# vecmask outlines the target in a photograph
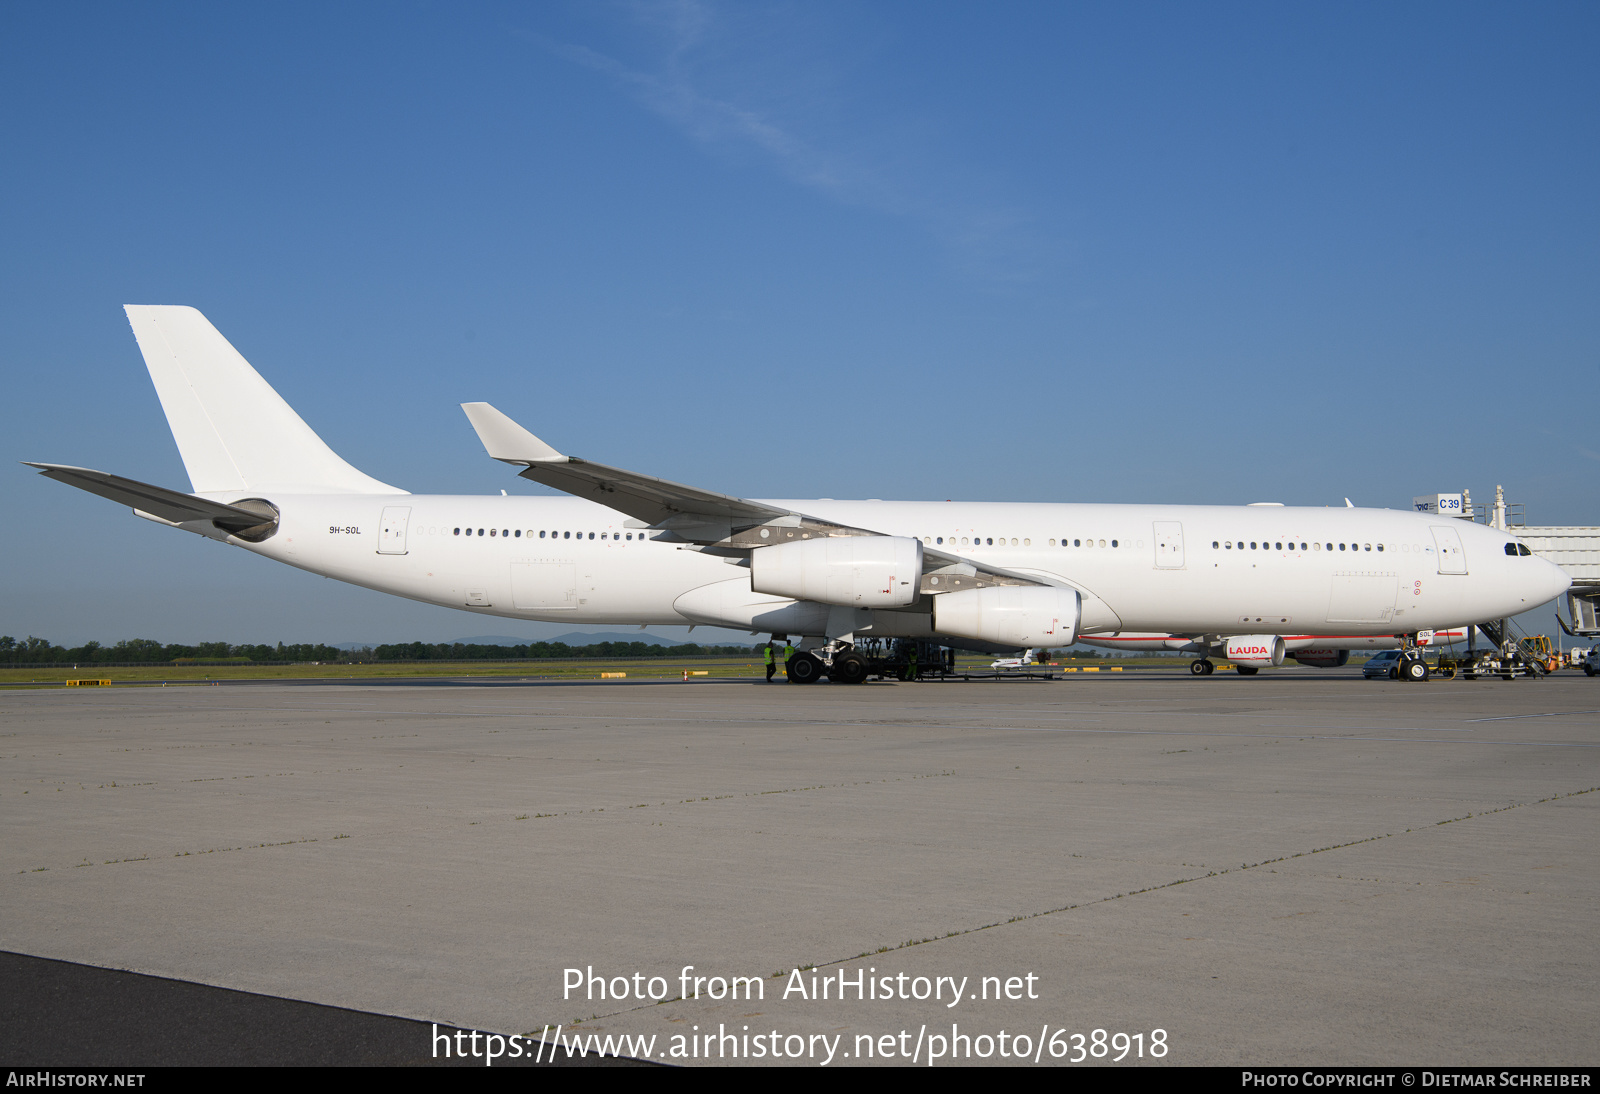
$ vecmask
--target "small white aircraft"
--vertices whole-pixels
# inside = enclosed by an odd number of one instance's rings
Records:
[[[1014,657],[998,658],[991,663],[991,669],[1004,669],[1021,668],[1046,663],[1045,650],[1038,648],[1030,648],[1023,651],[1020,656]]]
[[[462,404],[489,455],[572,497],[415,495],[367,476],[337,456],[197,310],[188,307],[138,305],[125,308],[191,481],[190,494],[70,465],[33,463],[43,474],[132,507],[137,515],[352,584],[480,614],[565,623],[720,626],[801,638],[789,679],[860,682],[870,668],[855,646],[861,638],[913,639],[993,650],[1069,646],[1080,638],[1140,635],[1217,650],[1241,665],[1280,663],[1292,635],[1337,633],[1393,643],[1421,632],[1511,616],[1553,599],[1571,585],[1567,575],[1499,531],[1461,521],[1398,511],[1343,508],[748,500],[661,480],[563,454],[486,403]]]

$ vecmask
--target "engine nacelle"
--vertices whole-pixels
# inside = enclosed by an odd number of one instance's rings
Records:
[[[1229,662],[1256,668],[1281,666],[1285,657],[1286,646],[1283,637],[1275,635],[1251,635],[1231,637],[1227,641],[1224,655]]]
[[[879,536],[842,536],[779,544],[754,550],[751,560],[751,588],[756,592],[830,604],[864,608],[906,607],[917,601],[923,560],[922,542],[914,538]]]
[[[1351,652],[1347,649],[1303,649],[1294,652],[1289,655],[1301,663],[1312,667],[1325,668],[1343,667],[1348,663]]]
[[[1070,588],[1034,586],[999,586],[937,595],[933,600],[935,632],[981,640],[1005,646],[1028,647],[1058,647],[1071,645],[1076,641],[1081,614],[1081,601],[1077,591]]]

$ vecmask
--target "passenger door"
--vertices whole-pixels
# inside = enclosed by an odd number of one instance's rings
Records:
[[[1153,525],[1155,549],[1155,564],[1157,568],[1183,568],[1185,564],[1182,526],[1180,522],[1170,521],[1155,521]]]
[[[1438,573],[1443,574],[1467,574],[1468,570],[1460,537],[1457,529],[1445,526],[1430,526],[1438,553]]]
[[[383,508],[380,524],[380,536],[377,554],[402,555],[407,553],[406,541],[410,507],[396,507]]]

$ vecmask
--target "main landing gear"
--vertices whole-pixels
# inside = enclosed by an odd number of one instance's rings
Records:
[[[1202,676],[1211,675],[1215,670],[1215,666],[1208,660],[1202,658],[1192,661],[1190,665],[1190,673],[1197,676]]]
[[[871,672],[868,659],[852,649],[834,655],[831,665],[825,664],[820,658],[809,652],[797,653],[785,663],[789,682],[799,684],[812,684],[825,675],[836,684],[859,684],[865,682]]]
[[[829,674],[830,678],[836,683],[851,684],[862,684],[869,676],[869,666],[867,660],[859,653],[853,651],[835,655]]]
[[[815,683],[826,671],[822,662],[811,653],[797,653],[786,662],[786,671],[788,679],[791,683],[802,684]]]

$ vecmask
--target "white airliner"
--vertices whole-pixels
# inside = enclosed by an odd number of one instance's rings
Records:
[[[1246,668],[1281,663],[1286,652],[1396,644],[1397,637],[1511,616],[1553,599],[1571,584],[1566,575],[1501,532],[1459,520],[1372,509],[739,499],[563,455],[484,402],[463,406],[490,456],[571,497],[414,495],[369,477],[337,456],[198,311],[184,306],[127,306],[126,310],[192,484],[188,494],[74,466],[34,463],[45,475],[133,507],[136,514],[335,579],[416,600],[489,615],[560,623],[719,626],[800,638],[790,678],[858,681],[867,667],[854,648],[863,638],[916,638],[991,649],[1068,646],[1081,638],[1111,644],[1135,638],[1224,657]]]

